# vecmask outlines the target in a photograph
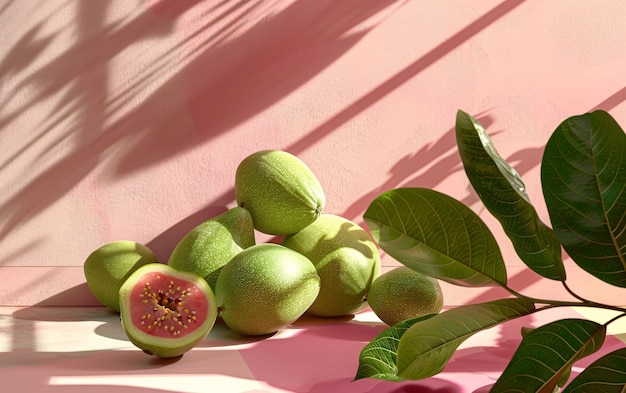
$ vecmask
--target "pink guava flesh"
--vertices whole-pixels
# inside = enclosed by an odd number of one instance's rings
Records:
[[[152,336],[167,338],[175,338],[189,334],[201,326],[207,317],[208,307],[207,299],[199,288],[189,281],[165,275],[159,272],[150,272],[143,275],[140,280],[133,287],[130,298],[130,309],[135,327]]]

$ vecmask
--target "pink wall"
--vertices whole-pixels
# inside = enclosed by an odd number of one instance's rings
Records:
[[[432,187],[465,201],[483,217],[501,240],[513,286],[533,294],[561,296],[563,292],[526,271],[489,215],[478,204],[461,169],[453,132],[455,113],[459,108],[478,117],[491,133],[499,152],[519,170],[542,217],[547,220],[538,178],[542,148],[554,128],[567,117],[602,107],[626,127],[626,8],[623,1],[413,1],[378,0],[204,1],[114,1],[0,1],[0,189],[0,304],[95,304],[84,284],[82,264],[89,252],[107,242],[128,238],[148,244],[164,260],[186,230],[234,205],[234,168],[244,156],[263,148],[285,149],[301,157],[319,177],[328,198],[327,212],[339,214],[362,224],[362,214],[375,195],[398,186]],[[444,286],[448,305],[503,295],[497,291]],[[612,296],[593,281],[569,262],[571,286],[599,300]],[[386,269],[398,263],[385,256],[383,262]]]

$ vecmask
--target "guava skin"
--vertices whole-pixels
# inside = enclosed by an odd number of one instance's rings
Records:
[[[274,235],[286,235],[294,233],[315,221],[323,211],[325,204],[325,197],[321,184],[309,167],[297,157],[285,151],[277,150],[263,150],[254,153],[243,159],[237,168],[235,176],[235,192],[238,206],[245,208],[252,214],[255,229],[263,233]]]
[[[214,293],[203,278],[191,272],[182,272],[163,264],[152,264],[141,267],[126,280],[119,291],[121,321],[127,336],[133,344],[147,354],[162,358],[179,357],[193,348],[205,338],[211,330],[217,318],[217,305]]]
[[[178,243],[173,250],[166,264],[178,270],[192,272],[204,278],[213,290],[220,270],[234,255],[255,244],[255,236],[251,214],[244,208],[236,206],[217,216],[207,220],[189,231]]]
[[[379,276],[381,261],[379,252],[376,244],[367,232],[357,224],[343,217],[330,214],[322,214],[316,221],[297,233],[285,237],[281,244],[307,257],[313,263],[321,279],[321,287],[319,295],[307,312],[312,315],[326,317],[353,315],[367,306],[366,298],[372,282]]]
[[[151,263],[159,263],[156,255],[146,246],[134,241],[122,240],[105,244],[92,252],[86,259],[83,266],[84,273],[89,290],[98,301],[109,309],[120,312],[118,293],[121,286],[128,277],[141,266]]]
[[[368,303],[373,312],[385,323],[391,326],[407,319],[440,312],[444,304],[443,293],[438,280],[409,268],[405,266],[400,266],[386,272],[376,279],[372,285],[368,297]]]
[[[320,279],[313,265],[306,257],[278,244],[265,243],[256,245],[243,250],[224,266],[218,277],[216,285],[216,297],[219,308],[219,315],[230,329],[242,335],[255,336],[272,334],[294,322],[303,315],[318,295],[320,287]]]

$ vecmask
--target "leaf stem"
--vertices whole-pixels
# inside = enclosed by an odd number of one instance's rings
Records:
[[[625,311],[620,314],[619,314],[612,318],[604,324],[606,326],[621,318],[626,316],[626,311]]]
[[[577,299],[585,303],[589,303],[589,300],[586,299],[580,296],[573,291],[567,284],[565,280],[564,281],[563,279],[562,284],[568,293]]]
[[[617,311],[626,314],[626,308],[617,306],[609,305],[592,301],[577,295],[563,282],[563,284],[568,292],[579,301],[563,301],[548,299],[542,299],[530,297],[516,291],[504,284],[501,284],[502,288],[514,296],[531,302],[537,304],[544,304],[549,306],[544,308],[563,307],[587,307],[598,308],[608,310]]]

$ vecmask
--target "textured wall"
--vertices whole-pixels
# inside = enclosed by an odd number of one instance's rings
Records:
[[[164,260],[185,231],[234,205],[234,171],[244,156],[263,148],[285,149],[299,156],[317,174],[327,194],[327,212],[339,214],[363,224],[362,213],[377,194],[399,186],[431,187],[465,201],[486,220],[501,240],[513,286],[543,296],[561,296],[563,291],[527,272],[469,187],[459,162],[453,131],[456,110],[463,109],[482,120],[502,156],[520,172],[542,217],[547,220],[539,182],[539,164],[544,143],[563,119],[601,107],[626,126],[626,7],[622,1],[397,1],[393,0],[191,1],[0,1],[0,281],[0,304],[95,304],[85,287],[81,264],[92,250],[109,241],[131,239],[147,244]],[[445,286],[448,305],[498,296],[503,292]],[[596,290],[591,279],[570,263],[572,285],[585,294],[611,296]],[[386,268],[398,263],[385,256]]]

